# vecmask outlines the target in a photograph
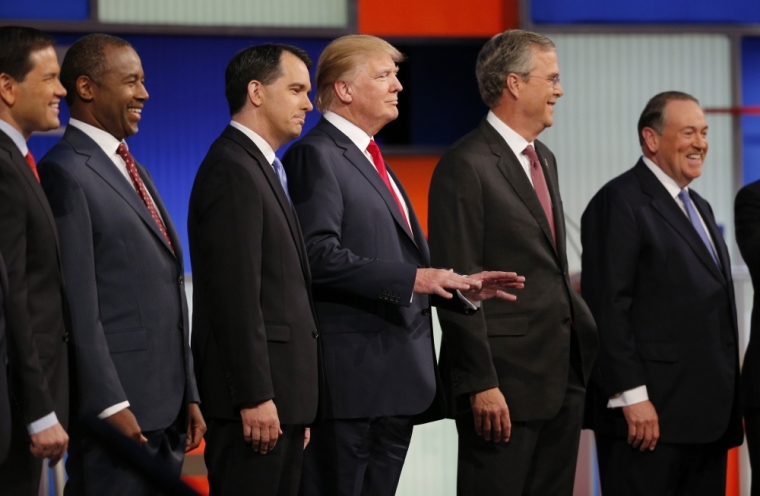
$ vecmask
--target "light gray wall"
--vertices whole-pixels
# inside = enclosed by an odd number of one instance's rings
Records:
[[[211,2],[205,0],[98,0],[98,17],[101,22],[124,24],[128,23],[206,26],[231,26],[329,28],[341,28],[348,27],[349,1],[344,0],[218,0]]]
[[[724,35],[591,35],[565,34],[549,36],[557,46],[562,85],[565,94],[556,105],[554,126],[544,131],[540,137],[557,155],[561,191],[568,224],[568,235],[579,247],[581,238],[572,224],[579,224],[582,213],[592,197],[606,182],[633,166],[641,154],[636,131],[639,116],[649,98],[662,91],[677,90],[689,93],[699,99],[703,107],[731,107],[730,42]],[[711,203],[718,223],[724,226],[728,246],[733,247],[733,223],[732,136],[731,117],[726,114],[708,114],[709,149],[702,176],[690,185]],[[569,245],[568,256],[571,271],[580,270],[580,256]]]

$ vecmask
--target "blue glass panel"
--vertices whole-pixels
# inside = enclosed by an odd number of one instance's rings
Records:
[[[63,20],[71,21],[74,20],[87,20],[89,17],[89,0],[37,0],[31,1],[5,0],[0,3],[0,19],[52,20],[50,21]]]
[[[742,105],[747,106],[760,106],[760,38],[744,38],[742,42]],[[760,115],[744,115],[742,119],[743,160],[744,184],[760,179]]]

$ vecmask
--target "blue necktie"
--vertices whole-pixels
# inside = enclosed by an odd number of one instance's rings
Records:
[[[683,202],[687,215],[695,229],[710,253],[717,266],[721,267],[712,245],[704,228],[687,190],[683,188],[678,195],[679,199]]]
[[[287,176],[282,163],[279,158],[275,157],[272,165],[276,174],[277,174],[279,180],[290,203],[292,203],[290,198],[288,189]]]

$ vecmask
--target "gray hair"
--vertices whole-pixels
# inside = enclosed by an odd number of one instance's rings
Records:
[[[500,103],[505,82],[510,73],[518,74],[525,80],[532,69],[534,51],[555,51],[555,44],[546,37],[536,33],[522,30],[508,30],[491,38],[483,47],[479,53],[476,65],[476,75],[480,92],[482,99],[489,108],[493,108]]]

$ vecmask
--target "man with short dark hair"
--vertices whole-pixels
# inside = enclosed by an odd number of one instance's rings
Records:
[[[263,496],[294,496],[298,494],[303,451],[309,440],[309,426],[316,418],[318,405],[318,334],[311,294],[311,277],[302,234],[288,195],[287,178],[275,151],[301,133],[306,113],[313,109],[308,97],[311,87],[308,69],[312,63],[306,52],[290,45],[270,44],[250,47],[237,53],[228,65],[225,77],[225,90],[232,121],[212,145],[198,171],[190,198],[188,227],[194,278],[193,350],[204,414],[208,422],[205,456],[212,495],[256,494]]]
[[[54,220],[38,178],[35,163],[26,143],[33,132],[52,130],[59,126],[59,101],[67,94],[58,79],[59,68],[53,39],[37,30],[23,27],[0,27],[0,252],[7,266],[9,282],[6,306],[6,320],[8,336],[12,428],[10,454],[0,466],[0,491],[15,495],[37,495],[43,458],[49,458],[52,466],[65,455],[69,437],[65,431],[68,415],[68,364],[66,340],[65,299]]]
[[[205,428],[200,412],[189,344],[189,327],[184,282],[183,258],[179,238],[149,174],[132,156],[124,139],[136,134],[147,95],[140,58],[126,40],[103,34],[90,34],[72,44],[64,58],[61,75],[67,94],[71,117],[64,136],[39,163],[40,177],[54,214],[60,237],[62,262],[71,309],[74,369],[76,373],[73,396],[78,416],[93,416],[103,419],[138,443],[179,478],[185,451],[198,446]],[[146,482],[115,461],[83,431],[77,417],[72,423],[72,440],[67,466],[68,473],[67,494],[96,496],[105,494],[154,495]]]
[[[585,386],[591,372],[597,346],[596,328],[587,306],[573,289],[568,274],[564,214],[559,186],[557,160],[537,136],[554,123],[554,106],[564,93],[559,80],[558,58],[553,42],[540,34],[511,29],[492,38],[481,49],[475,66],[481,97],[491,110],[477,128],[457,142],[439,161],[432,178],[429,200],[429,227],[431,254],[434,265],[449,265],[458,271],[469,273],[507,265],[525,276],[528,281],[517,302],[508,305],[495,299],[484,303],[482,314],[469,320],[447,311],[439,312],[442,331],[441,368],[459,434],[458,495],[542,495],[572,495],[581,427]]]
[[[672,90],[655,96],[647,103],[638,123],[638,138],[644,155],[632,169],[608,182],[593,198],[582,216],[582,292],[598,323],[601,347],[594,383],[589,389],[589,404],[598,450],[603,495],[654,495],[681,494],[715,496],[725,494],[727,450],[743,442],[739,388],[738,330],[730,258],[710,205],[688,185],[700,176],[708,147],[706,118],[694,96]]]

